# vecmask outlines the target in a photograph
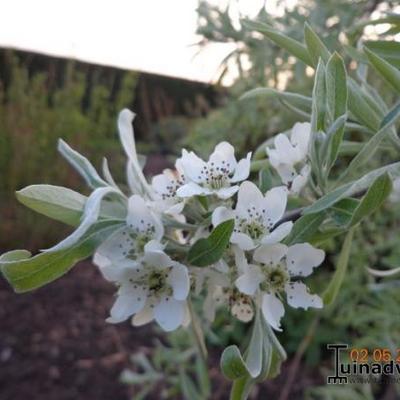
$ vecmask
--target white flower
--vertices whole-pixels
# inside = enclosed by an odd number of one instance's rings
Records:
[[[206,287],[207,294],[203,304],[203,311],[206,318],[212,322],[215,318],[216,310],[220,307],[227,307],[235,318],[243,322],[249,322],[254,317],[254,310],[253,303],[250,297],[242,293],[234,286],[234,282],[237,276],[237,271],[235,267],[229,267],[227,262],[223,259],[217,262],[217,263],[206,268],[193,268],[195,279],[197,294],[200,294],[202,287]]]
[[[279,242],[289,234],[293,225],[292,221],[284,222],[275,228],[275,224],[281,219],[285,212],[287,200],[287,189],[283,186],[274,188],[268,191],[264,196],[255,184],[245,180],[240,186],[236,208],[232,210],[225,207],[219,207],[215,209],[212,215],[212,222],[215,227],[222,222],[231,219],[235,219],[235,224],[234,231],[230,239],[232,243],[237,244],[242,250],[250,250],[255,248],[261,244],[270,244]]]
[[[150,208],[143,198],[138,195],[134,195],[129,198],[128,205],[128,211],[126,221],[126,226],[118,230],[97,249],[94,259],[96,265],[98,265],[100,260],[107,259],[112,268],[119,267],[138,259],[143,255],[145,245],[152,240],[160,241],[164,233],[164,228],[159,218]]]
[[[234,195],[238,189],[238,185],[230,186],[248,178],[250,171],[250,163],[251,153],[248,153],[246,158],[237,162],[234,154],[234,150],[233,146],[226,142],[221,142],[216,146],[214,151],[211,155],[208,162],[203,161],[194,152],[188,152],[184,149],[182,153],[181,163],[185,177],[188,181],[177,190],[177,195],[184,198],[199,195],[210,195],[214,194],[222,199],[226,199]]]
[[[308,287],[298,280],[292,282],[292,278],[309,276],[312,272],[314,267],[318,266],[323,262],[325,255],[323,251],[315,248],[306,242],[288,247],[282,244],[263,245],[256,249],[253,256],[254,264],[249,264],[244,260],[243,268],[245,272],[236,280],[236,286],[244,294],[256,297],[260,305],[266,321],[276,330],[280,330],[280,320],[284,314],[284,307],[281,300],[284,293],[290,306],[297,308],[301,307],[305,309],[309,307],[322,308],[322,299],[317,295],[310,294]]]
[[[183,324],[187,318],[186,301],[189,291],[190,283],[187,268],[183,265],[174,261],[164,253],[162,245],[153,239],[145,245],[143,257],[138,260],[118,266],[105,263],[101,263],[100,269],[106,279],[117,283],[119,287],[116,300],[111,309],[107,322],[116,323],[124,321],[134,314],[133,324],[142,324],[145,315],[148,323],[154,318],[164,330],[171,331]]]
[[[292,129],[290,139],[284,134],[278,134],[274,140],[275,149],[266,148],[270,163],[277,171],[283,183],[288,186],[291,192],[295,194],[300,192],[307,182],[310,171],[310,166],[306,163],[307,159],[309,142],[311,133],[311,125],[307,123],[296,123]]]
[[[172,215],[180,214],[184,207],[184,201],[177,196],[177,190],[185,184],[186,180],[181,163],[181,159],[178,159],[175,164],[176,170],[166,169],[160,174],[153,177],[152,182],[152,186],[156,195],[158,198],[155,202],[155,207],[162,212]]]

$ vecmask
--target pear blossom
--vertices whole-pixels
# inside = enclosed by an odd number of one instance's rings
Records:
[[[133,323],[143,322],[144,317],[149,321],[154,318],[164,330],[171,331],[182,325],[187,317],[186,302],[190,285],[189,276],[186,266],[172,260],[163,250],[163,246],[154,239],[145,244],[143,255],[140,259],[134,260],[118,265],[113,265],[110,260],[100,254],[96,260],[105,279],[114,282],[118,285],[117,299],[111,309],[107,322],[116,323],[124,321],[134,314]]]
[[[267,147],[266,150],[270,162],[273,168],[275,168],[284,184],[288,187],[291,193],[295,194],[299,193],[306,184],[311,170],[307,162],[308,150],[311,133],[311,125],[307,122],[303,123],[296,123],[291,130],[290,139],[284,134],[278,134],[274,140],[275,149]]]
[[[178,188],[176,192],[177,196],[184,198],[199,195],[215,195],[221,199],[226,199],[231,197],[238,191],[239,187],[235,184],[248,178],[250,171],[250,166],[251,152],[247,153],[247,157],[237,162],[234,154],[234,150],[233,146],[226,142],[221,142],[216,147],[206,163],[193,152],[189,152],[184,149],[182,150],[181,164],[184,174],[187,180],[185,184]]]
[[[231,219],[235,220],[234,230],[230,238],[231,243],[237,244],[242,250],[251,250],[262,244],[270,244],[279,242],[289,234],[294,224],[290,221],[285,222],[276,227],[276,223],[283,217],[286,208],[287,200],[287,190],[284,186],[272,188],[264,196],[256,185],[249,181],[245,181],[240,185],[236,207],[235,209],[229,209],[223,206],[217,207],[212,214],[212,222],[215,227],[225,221]]]
[[[310,294],[308,287],[297,278],[309,276],[313,272],[313,268],[317,267],[323,262],[325,255],[324,251],[315,248],[308,243],[300,243],[289,247],[283,244],[262,245],[254,251],[252,264],[248,264],[244,257],[242,268],[245,272],[236,280],[236,286],[244,294],[255,297],[260,305],[265,319],[275,330],[281,330],[280,321],[284,314],[284,308],[281,297],[286,293],[287,302],[291,307],[308,309],[309,307],[322,308],[322,300],[317,294]]]
[[[152,178],[152,187],[155,193],[158,198],[155,202],[156,206],[160,211],[173,215],[180,214],[184,207],[184,201],[177,196],[177,190],[185,184],[186,180],[181,163],[181,159],[178,159],[175,164],[176,170],[166,169],[161,173]]]
[[[132,260],[138,260],[144,253],[144,248],[146,244],[152,240],[160,241],[164,233],[164,228],[160,219],[152,210],[142,197],[138,195],[132,195],[128,201],[128,209],[125,226],[118,230],[105,241],[101,245],[97,250],[95,256],[95,261],[103,258],[107,258],[113,266],[122,266],[127,263],[129,264]]]
[[[203,304],[203,311],[206,318],[211,322],[215,319],[216,310],[220,307],[226,307],[234,317],[243,322],[248,322],[254,318],[254,307],[251,297],[239,292],[234,283],[238,276],[238,266],[242,265],[241,258],[243,254],[236,246],[232,246],[230,251],[225,254],[226,259],[221,259],[216,263],[206,268],[196,268],[192,269],[195,277],[195,293],[199,295],[203,287],[206,287],[207,294]]]

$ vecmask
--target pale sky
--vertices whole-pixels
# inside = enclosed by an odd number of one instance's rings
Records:
[[[209,83],[216,79],[219,65],[223,58],[234,48],[235,44],[215,44],[196,56],[197,48],[193,44],[199,41],[200,37],[196,36],[197,16],[196,12],[197,0],[35,0],[0,0],[1,19],[0,26],[0,46],[36,51],[42,53],[128,69],[180,77]],[[238,0],[233,4],[232,13],[254,16],[263,4],[263,0]],[[268,1],[267,10],[276,12],[275,1]],[[212,0],[214,4],[227,4],[222,0]]]

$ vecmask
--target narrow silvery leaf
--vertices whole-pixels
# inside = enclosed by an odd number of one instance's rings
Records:
[[[324,306],[328,306],[334,302],[338,294],[345,277],[347,269],[353,237],[354,232],[354,228],[351,228],[347,234],[343,244],[342,248],[337,264],[336,270],[328,286],[322,296],[323,300]]]
[[[136,173],[136,169],[133,166],[132,162],[128,159],[126,166],[127,183],[132,194],[138,194],[140,195],[144,193],[144,189],[139,178]]]
[[[388,174],[384,174],[377,178],[374,182],[370,187],[355,210],[351,219],[348,226],[353,226],[361,222],[361,220],[370,215],[378,209],[387,198],[390,194],[392,190],[392,182]]]
[[[350,197],[360,192],[365,190],[380,176],[388,172],[392,180],[400,176],[400,162],[396,162],[372,171],[357,180],[351,182],[341,186],[328,193],[319,199],[314,203],[303,210],[303,214],[310,214],[319,212],[328,208],[342,199],[346,197]]]
[[[278,45],[285,49],[291,54],[308,65],[312,66],[313,63],[308,52],[306,47],[301,43],[287,36],[282,34],[266,24],[245,19],[241,21],[244,26],[249,29],[257,31],[265,35],[272,41]]]
[[[344,131],[347,118],[346,113],[337,119],[333,122],[326,133],[326,137],[323,144],[321,148],[321,159],[325,162],[326,174],[327,176],[330,170],[334,164],[339,154],[343,138]]]
[[[374,131],[378,130],[381,119],[381,117],[374,108],[372,108],[366,99],[364,94],[358,84],[350,77],[347,79],[348,85],[348,107],[352,114],[358,121]]]
[[[391,111],[383,120],[384,125],[380,129],[362,148],[358,154],[352,159],[348,167],[343,173],[339,179],[340,182],[344,182],[352,175],[356,174],[360,167],[367,163],[379,148],[381,143],[383,139],[389,135],[391,131],[390,128],[397,120],[400,116],[400,104],[393,109]]]
[[[94,189],[101,187],[108,186],[108,183],[101,178],[89,160],[74,150],[65,142],[60,138],[58,144],[58,149],[60,153],[75,169],[85,180],[90,187]]]
[[[21,203],[37,212],[42,214],[50,218],[60,221],[69,225],[76,226],[79,224],[87,198],[87,197],[67,188],[57,186],[41,184],[42,185],[32,185],[16,192],[16,197]]]
[[[331,122],[332,122],[341,116],[347,113],[347,84],[346,69],[343,60],[338,53],[335,52],[330,58],[326,66],[326,82],[327,104],[327,109]]]
[[[24,250],[19,250],[3,254],[0,258],[0,269],[4,276],[16,292],[21,293],[33,290],[53,281],[63,275],[68,271],[79,261],[86,258],[92,254],[102,241],[111,235],[114,231],[123,225],[118,221],[102,221],[96,223],[82,238],[80,241],[73,246],[56,252],[44,252],[30,258],[30,253]]]
[[[308,23],[305,23],[304,28],[304,37],[308,52],[312,61],[314,66],[317,66],[320,57],[324,62],[328,62],[330,55],[329,51],[321,40],[318,36],[313,30]]]
[[[373,41],[365,41],[363,46],[367,48],[371,51],[376,55],[382,58],[389,63],[400,70],[400,42],[393,40],[375,40]]]
[[[49,249],[46,249],[46,252],[53,252],[63,250],[76,244],[88,230],[98,219],[100,214],[101,204],[104,197],[108,195],[113,194],[121,195],[119,191],[114,188],[107,186],[109,187],[105,187],[99,188],[93,191],[86,202],[82,219],[80,224],[78,228],[69,236],[56,245]]]
[[[129,110],[125,109],[120,112],[118,119],[118,127],[120,139],[125,152],[130,162],[129,165],[133,170],[133,177],[137,178],[140,184],[141,185],[137,187],[141,187],[146,191],[141,194],[148,194],[146,195],[153,199],[153,190],[148,184],[144,175],[137,155],[133,129],[132,122],[135,116],[136,115]]]
[[[108,184],[119,190],[118,186],[112,176],[109,166],[107,158],[104,157],[103,159],[102,166],[103,175]]]
[[[257,310],[249,345],[246,351],[247,355],[243,357],[238,347],[234,345],[227,347],[222,354],[220,362],[222,372],[228,379],[235,380],[249,375],[253,378],[257,377],[261,374],[263,366],[263,341],[265,340],[264,336],[266,336],[261,319],[259,310]]]
[[[294,245],[292,244],[307,242],[320,227],[326,217],[325,212],[319,213],[304,215],[295,222],[291,231],[287,238],[283,241],[288,245]]]
[[[395,90],[400,93],[400,71],[395,67],[373,52],[366,47],[364,47],[364,52],[368,58],[368,59],[372,65],[376,70]]]

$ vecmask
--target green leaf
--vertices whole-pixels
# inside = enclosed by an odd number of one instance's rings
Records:
[[[379,128],[381,117],[374,108],[373,109],[366,99],[366,95],[362,91],[359,85],[349,76],[347,80],[348,84],[348,107],[352,114],[359,122],[363,124],[371,130],[375,131]]]
[[[328,211],[334,221],[339,225],[343,226],[348,225],[353,215],[355,210],[361,201],[353,198],[346,198],[341,200],[328,209]]]
[[[356,173],[360,167],[368,162],[378,149],[383,139],[390,134],[390,128],[396,121],[400,116],[400,102],[386,115],[382,122],[383,125],[377,133],[371,137],[371,139],[364,145],[360,151],[351,161],[347,168],[339,178],[339,181],[343,182],[350,176]]]
[[[286,245],[294,245],[292,244],[307,242],[310,237],[317,231],[326,217],[324,212],[319,213],[304,215],[297,220],[294,224],[290,234],[285,240]]]
[[[257,22],[245,19],[241,20],[242,24],[248,29],[257,31],[263,34],[276,44],[285,49],[291,54],[308,65],[312,66],[313,64],[312,59],[311,59],[306,47],[301,43],[289,37],[282,34],[274,29],[268,25],[261,22]]]
[[[351,197],[356,194],[365,190],[380,176],[386,173],[390,173],[392,180],[400,176],[400,162],[396,162],[372,171],[362,177],[361,178],[341,186],[328,193],[319,199],[314,203],[303,210],[303,214],[308,214],[317,213],[330,207],[345,197]]]
[[[314,66],[317,66],[318,62],[320,58],[325,62],[327,62],[330,56],[330,52],[329,51],[321,40],[308,23],[305,23],[304,28],[304,37],[308,52],[312,61]]]
[[[400,93],[400,71],[388,62],[364,46],[364,51],[369,61],[376,70],[395,90]]]
[[[216,227],[211,233],[208,238],[202,238],[195,242],[188,252],[188,262],[193,265],[201,267],[210,265],[218,261],[222,256],[228,244],[234,228],[234,220],[232,219],[223,222]]]
[[[80,240],[81,238],[99,218],[101,209],[102,202],[106,196],[112,195],[116,195],[121,196],[121,192],[113,187],[108,186],[106,187],[101,187],[94,190],[88,198],[85,204],[84,210],[80,224],[75,231],[56,245],[46,251],[52,252],[68,248],[72,246]]]
[[[337,265],[336,270],[328,286],[324,292],[322,296],[324,306],[328,306],[334,302],[337,296],[346,274],[350,253],[352,241],[353,240],[354,228],[351,228],[347,234],[344,241]]]
[[[339,154],[342,149],[341,147],[343,139],[345,125],[347,118],[347,114],[341,116],[333,122],[326,133],[325,140],[321,148],[321,159],[323,163],[325,168],[325,172],[326,176],[328,175],[337,158]]]
[[[355,210],[350,222],[349,221],[349,226],[353,226],[359,223],[364,218],[368,216],[377,210],[382,204],[390,194],[392,190],[392,182],[388,174],[385,173],[377,178],[368,190]]]
[[[102,221],[94,225],[77,244],[69,248],[55,252],[44,252],[28,259],[29,252],[20,250],[4,254],[0,259],[0,269],[4,276],[17,293],[23,293],[38,288],[59,278],[71,269],[77,262],[86,258],[91,255],[102,241],[103,241],[117,229],[123,226],[120,221]]]
[[[309,97],[295,93],[283,91],[284,92],[271,88],[258,88],[252,89],[244,93],[240,98],[240,100],[244,100],[251,99],[259,97],[263,97],[267,98],[271,97],[279,99],[282,103],[291,105],[292,107],[297,108],[303,113],[311,113],[312,99]]]
[[[222,372],[227,379],[231,380],[235,380],[248,375],[248,370],[244,359],[239,349],[236,345],[232,345],[225,348],[222,354],[220,362]]]
[[[16,196],[19,201],[27,207],[32,209],[37,212],[55,220],[57,220],[69,225],[76,226],[79,224],[87,197],[67,188],[42,184],[44,185],[32,185],[16,192]]]
[[[335,52],[329,59],[326,68],[326,91],[327,95],[326,99],[327,103],[327,109],[331,123],[343,115],[347,113],[347,77],[344,62],[338,53]]]
[[[382,58],[391,64],[395,67],[400,69],[400,43],[396,41],[392,40],[388,41],[386,40],[380,40],[376,41],[364,41],[364,47],[366,47],[370,50],[376,55]]]
[[[101,178],[89,160],[73,149],[65,142],[61,139],[59,139],[58,146],[58,150],[61,154],[84,179],[89,186],[94,189],[105,186],[108,186],[108,183]]]
[[[259,175],[259,188],[261,192],[265,194],[266,192],[274,186],[274,179],[271,173],[271,168],[267,168],[265,169],[260,170]]]

